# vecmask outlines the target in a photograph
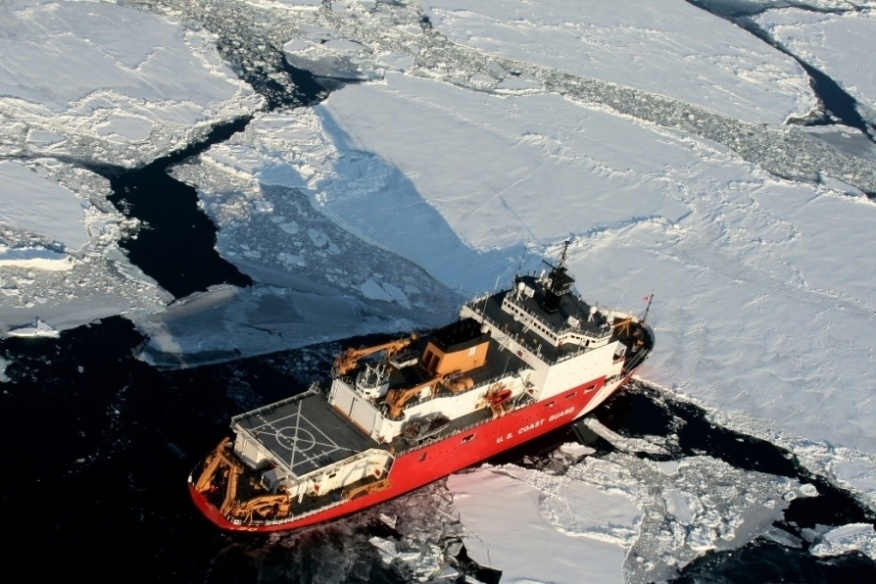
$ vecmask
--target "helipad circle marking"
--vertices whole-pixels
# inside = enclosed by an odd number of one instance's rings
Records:
[[[279,445],[289,450],[296,450],[300,452],[305,452],[315,447],[316,443],[314,435],[309,431],[299,427],[291,426],[287,426],[282,428],[278,428],[276,432],[277,441]]]

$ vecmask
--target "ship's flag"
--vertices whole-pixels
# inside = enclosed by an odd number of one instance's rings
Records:
[[[646,301],[650,301],[651,297],[651,295],[647,295],[643,297],[643,301],[648,302]]]

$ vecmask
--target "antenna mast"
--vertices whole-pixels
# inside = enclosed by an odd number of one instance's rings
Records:
[[[574,279],[568,274],[566,265],[567,251],[570,241],[566,239],[561,257],[556,266],[544,261],[552,268],[547,278],[546,289],[541,304],[542,308],[549,313],[557,312],[563,295],[570,293]]]
[[[640,316],[640,320],[644,323],[646,319],[652,303],[653,297],[653,290],[651,294],[647,296],[647,299],[648,303],[641,317]]]
[[[524,243],[523,248],[518,266],[515,276],[519,276],[523,267],[526,255],[527,249],[527,245],[528,244]]]

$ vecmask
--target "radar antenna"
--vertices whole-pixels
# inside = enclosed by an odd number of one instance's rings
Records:
[[[565,240],[564,247],[559,261],[555,267],[547,261],[543,262],[550,266],[551,270],[548,276],[542,307],[547,313],[553,313],[557,311],[562,297],[570,292],[572,283],[575,281],[567,272],[566,261],[568,248],[571,240]]]

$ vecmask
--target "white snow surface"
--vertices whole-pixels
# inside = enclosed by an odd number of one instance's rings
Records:
[[[215,38],[203,31],[189,30],[164,18],[104,2],[60,2],[56,0],[10,0],[0,4],[0,120],[0,155],[65,155],[85,160],[128,166],[144,163],[190,141],[214,122],[247,113],[259,104],[259,97],[222,62],[213,44]]]
[[[876,532],[872,524],[856,523],[842,526],[832,529],[823,534],[812,549],[812,554],[818,556],[832,556],[839,555],[853,551],[858,551],[876,560]]]
[[[85,204],[77,198],[74,192],[16,161],[0,160],[0,184],[4,185],[0,193],[0,222],[19,227],[49,237],[67,247],[76,250],[83,246],[87,240],[85,224]],[[4,254],[0,253],[0,263]]]
[[[868,9],[859,11],[842,11],[831,13],[820,13],[791,8],[766,11],[756,17],[756,22],[778,41],[807,62],[828,75],[860,103],[859,112],[864,118],[876,124],[876,77],[872,72],[871,38],[876,34],[876,19],[872,16],[876,7],[871,2]]]
[[[452,316],[457,300],[510,282],[515,272],[538,269],[570,240],[568,263],[583,297],[602,306],[641,312],[646,294],[655,297],[649,316],[658,344],[640,376],[706,408],[716,421],[785,446],[815,472],[825,473],[876,506],[876,401],[872,396],[876,376],[873,229],[876,206],[863,192],[876,192],[876,156],[872,142],[852,128],[800,131],[780,124],[816,107],[805,76],[793,59],[739,29],[684,2],[586,2],[462,1],[405,5],[379,2],[241,2],[232,11],[282,45],[292,63],[357,80],[315,107],[260,113],[261,100],[219,59],[212,34],[159,15],[107,3],[10,0],[0,10],[0,335],[41,321],[59,331],[111,314],[126,314],[151,337],[151,356],[165,365],[185,365],[199,353],[225,359],[361,334],[435,325]],[[706,550],[740,546],[772,521],[793,496],[811,496],[811,489],[774,476],[742,472],[705,456],[656,465],[628,453],[658,444],[628,444],[604,461],[567,447],[556,455],[564,472],[488,466],[448,480],[477,560],[501,568],[509,582],[579,582],[582,565],[594,582],[660,581]],[[177,302],[129,262],[117,246],[122,233],[136,227],[107,203],[108,182],[71,161],[138,165],[186,143],[216,121],[254,113],[249,128],[173,172],[198,188],[204,210],[219,227],[217,251],[258,282],[248,291],[222,286]],[[876,90],[867,65],[876,45],[872,2],[808,2],[830,14],[797,9],[770,10],[756,17],[761,26],[828,73],[871,111]],[[873,555],[873,534],[852,524],[826,531],[814,552],[830,556],[853,548]],[[527,558],[540,553],[556,562],[539,561],[536,574]],[[622,438],[598,427],[601,436],[623,445]]]
[[[476,0],[453,0],[425,3],[432,25],[455,42],[517,61],[542,64],[578,76],[594,78],[668,96],[747,121],[780,122],[791,116],[805,114],[816,105],[799,64],[729,22],[714,17],[686,2],[654,2],[650,0],[617,0],[613,2],[589,2],[585,5],[567,0],[483,2]]]
[[[543,473],[529,472],[515,466],[495,469],[486,466],[470,472],[459,473],[449,478],[448,485],[465,526],[464,541],[468,554],[482,565],[502,569],[502,582],[551,582],[562,583],[583,582],[620,582],[620,569],[641,517],[631,498],[617,492],[617,485],[609,489]]]
[[[447,482],[464,525],[464,542],[469,555],[481,564],[502,570],[502,582],[521,583],[550,582],[559,584],[633,582],[663,582],[671,579],[688,563],[707,551],[737,548],[768,528],[793,498],[807,496],[808,489],[790,479],[736,469],[710,457],[693,457],[667,463],[657,463],[640,459],[629,452],[622,440],[615,444],[623,451],[599,460],[576,452],[578,445],[564,445],[554,455],[555,466],[542,469],[525,469],[515,465],[496,467],[488,465],[450,476]]]

